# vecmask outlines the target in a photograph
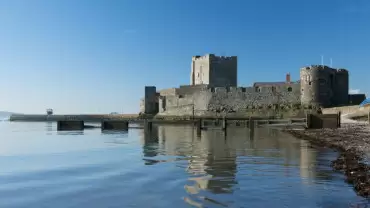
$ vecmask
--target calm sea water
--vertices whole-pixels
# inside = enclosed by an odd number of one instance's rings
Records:
[[[198,139],[192,126],[159,126],[150,134],[141,129],[130,129],[129,133],[121,132],[102,133],[99,128],[82,132],[57,133],[55,123],[22,123],[0,122],[0,207],[19,207],[36,208],[49,207],[58,208],[87,207],[216,207],[294,207],[329,207],[338,208],[367,203],[363,198],[357,197],[351,186],[344,183],[342,174],[333,172],[330,167],[330,161],[336,157],[336,153],[328,149],[311,148],[305,141],[298,140],[271,129],[260,129],[253,140],[249,139],[246,129],[230,129],[226,139],[221,131],[216,130],[203,132],[202,137]]]

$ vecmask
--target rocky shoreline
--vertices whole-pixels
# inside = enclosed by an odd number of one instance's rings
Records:
[[[370,152],[370,126],[366,124],[350,123],[352,124],[342,124],[342,128],[336,129],[299,130],[283,130],[300,139],[308,140],[314,145],[329,147],[339,151],[340,153],[339,157],[331,163],[334,170],[339,171],[345,174],[347,183],[353,184],[355,192],[362,197],[370,198],[370,166],[368,163],[368,156]]]

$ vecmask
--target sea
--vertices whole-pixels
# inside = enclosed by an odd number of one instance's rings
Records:
[[[330,149],[312,146],[305,141],[299,140],[276,129],[266,128],[257,129],[252,137],[246,128],[229,128],[227,134],[218,129],[203,131],[199,137],[192,125],[164,125],[154,126],[150,132],[135,125],[126,132],[113,131],[107,132],[100,129],[87,129],[83,131],[57,132],[55,123],[41,122],[11,122],[4,119],[0,123],[0,208],[72,208],[87,207],[91,208],[154,207],[220,207],[281,208],[285,207],[300,208],[316,208],[369,207],[369,201],[356,195],[352,186],[346,183],[343,173],[332,171],[330,163],[339,154]]]

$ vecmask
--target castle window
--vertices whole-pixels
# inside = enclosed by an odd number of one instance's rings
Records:
[[[310,81],[309,84],[310,85],[313,83]]]
[[[260,87],[255,87],[255,92],[261,92],[261,91]]]
[[[241,90],[242,92],[246,92],[246,88],[242,87]]]
[[[271,88],[272,92],[276,92],[276,87],[272,86]]]
[[[292,91],[292,87],[288,87],[287,89],[289,93],[290,92]]]

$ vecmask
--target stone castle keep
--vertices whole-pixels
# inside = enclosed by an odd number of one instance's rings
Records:
[[[192,57],[190,80],[190,85],[186,85],[175,88],[164,89],[157,91],[156,86],[145,86],[145,95],[140,104],[140,111],[145,114],[169,116],[182,116],[227,114],[246,115],[258,112],[262,114],[278,111],[293,109],[316,109],[319,107],[333,107],[354,104],[358,104],[365,99],[365,94],[349,94],[349,72],[345,69],[336,69],[320,65],[314,65],[300,69],[300,80],[296,81],[291,81],[290,74],[286,75],[285,81],[279,82],[257,82],[249,87],[237,87],[237,56],[226,57],[216,56],[212,53],[204,56],[196,56]]]

